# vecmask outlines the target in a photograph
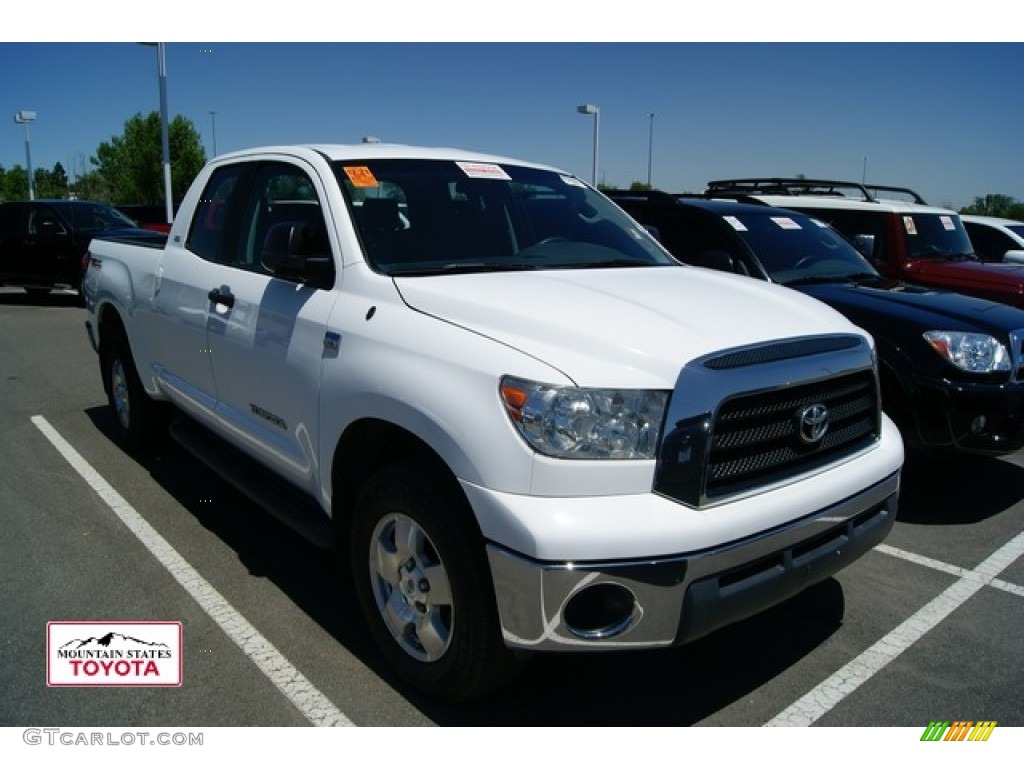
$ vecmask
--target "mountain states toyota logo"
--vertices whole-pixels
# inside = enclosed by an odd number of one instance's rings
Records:
[[[182,681],[182,622],[138,622],[110,623],[80,622],[48,622],[47,627],[47,685],[52,686],[180,686]]]

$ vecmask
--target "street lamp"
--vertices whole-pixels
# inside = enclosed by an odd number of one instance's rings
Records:
[[[140,43],[147,46],[156,46],[158,57],[158,73],[160,100],[161,137],[163,170],[164,180],[166,217],[168,225],[173,222],[173,207],[169,147],[168,117],[167,113],[166,70],[165,43]]]
[[[599,151],[599,124],[600,110],[598,106],[590,104],[585,104],[577,106],[577,112],[581,114],[594,115],[593,160],[592,175],[592,183],[596,188],[597,184],[598,159]]]
[[[216,123],[215,121],[216,111],[210,111],[212,130],[212,157],[217,157],[216,131]]]
[[[647,178],[647,183],[648,189],[653,189],[652,184],[652,170],[653,148],[654,124],[655,113],[651,112],[648,116],[650,120],[649,133],[648,171]]]
[[[29,124],[36,119],[37,115],[35,111],[23,110],[14,114],[14,119],[16,123],[25,125],[25,141],[28,182],[29,199],[34,201],[35,197],[33,174],[31,159],[30,144],[30,135]]]

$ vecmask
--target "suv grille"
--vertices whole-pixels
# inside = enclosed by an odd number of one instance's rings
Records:
[[[722,404],[712,429],[704,495],[711,500],[777,481],[817,467],[867,446],[879,436],[880,422],[875,377],[870,370],[823,381],[730,398]],[[826,429],[823,435],[815,434],[824,424]]]

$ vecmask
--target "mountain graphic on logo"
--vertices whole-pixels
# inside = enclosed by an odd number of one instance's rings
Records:
[[[110,650],[133,649],[141,646],[159,648],[170,648],[166,643],[156,643],[146,641],[114,632],[110,632],[100,637],[92,637],[85,639],[73,639],[61,646],[61,650],[98,649]]]

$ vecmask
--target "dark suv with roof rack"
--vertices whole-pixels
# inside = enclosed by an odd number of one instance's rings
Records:
[[[797,210],[825,221],[852,241],[883,275],[900,280],[954,291],[1024,308],[1024,265],[982,262],[975,254],[971,242],[958,214],[951,210],[929,206],[921,196],[906,187],[871,185],[840,181],[773,177],[718,180],[709,182],[705,195],[719,198],[726,197]]]
[[[1012,453],[1024,446],[1024,310],[955,293],[909,285],[880,275],[847,240],[821,221],[796,211],[735,201],[642,192],[606,191],[607,195],[654,233],[666,248],[684,263],[727,271],[787,286],[825,302],[874,336],[878,355],[883,408],[899,427],[907,444],[926,448],[994,454]]]

